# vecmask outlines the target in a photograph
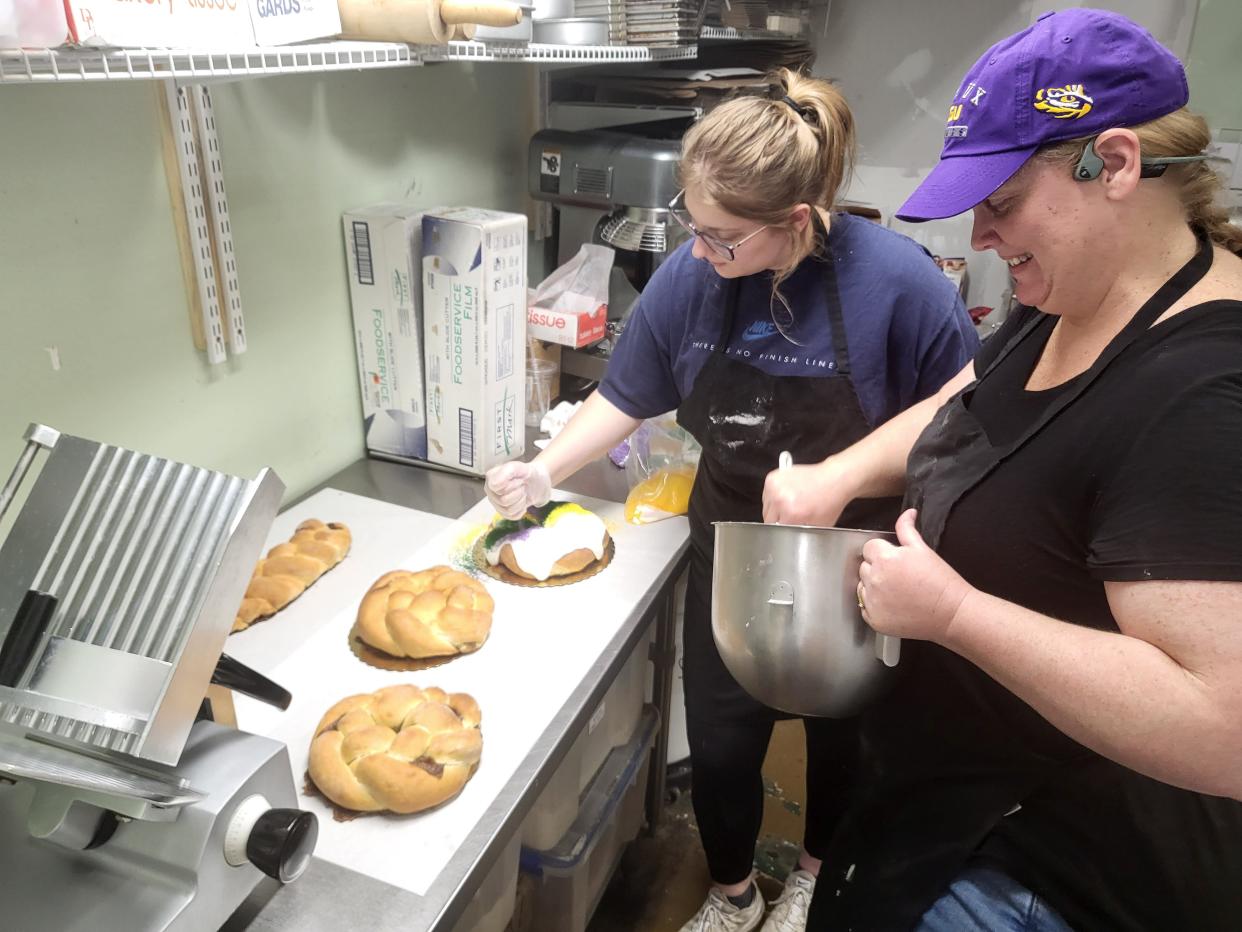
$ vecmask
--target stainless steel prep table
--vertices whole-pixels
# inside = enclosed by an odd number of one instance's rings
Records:
[[[638,601],[632,615],[524,759],[517,773],[423,897],[316,858],[301,879],[286,888],[265,882],[225,927],[229,930],[337,930],[355,928],[409,932],[452,929],[479,884],[522,821],[648,627],[655,624],[653,698],[666,725],[672,686],[675,645],[673,591],[687,561],[688,541]],[[370,458],[355,462],[307,494],[331,488],[453,518],[460,516],[484,497],[482,481],[453,474]],[[600,459],[560,486],[570,492],[621,502],[628,491],[623,471]],[[667,732],[660,728],[647,794],[647,818],[653,827],[659,820],[664,791]]]

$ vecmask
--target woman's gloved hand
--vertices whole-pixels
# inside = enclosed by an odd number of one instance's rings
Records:
[[[487,497],[500,515],[511,520],[519,519],[530,507],[546,504],[551,499],[552,483],[546,466],[538,461],[527,463],[512,461],[493,468],[487,472],[485,486]]]

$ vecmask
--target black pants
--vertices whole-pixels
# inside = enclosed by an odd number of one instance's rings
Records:
[[[763,814],[764,798],[761,771],[775,720],[794,717],[765,706],[746,693],[724,666],[712,638],[710,616],[711,566],[692,550],[685,611],[684,648],[684,679],[691,766],[692,803],[712,879],[719,884],[735,884],[749,877]],[[807,745],[807,791],[803,846],[811,856],[823,858],[838,821],[849,807],[858,760],[857,719],[807,718],[803,719]]]

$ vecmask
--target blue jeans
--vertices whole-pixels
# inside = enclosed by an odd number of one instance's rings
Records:
[[[970,866],[958,875],[946,891],[923,915],[914,932],[1072,932],[1070,927],[1051,906],[998,869],[984,866]]]

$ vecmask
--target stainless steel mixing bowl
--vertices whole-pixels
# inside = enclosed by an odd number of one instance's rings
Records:
[[[877,634],[863,619],[856,598],[863,543],[876,537],[896,542],[895,534],[873,531],[754,523],[716,522],[712,603],[712,632],[724,663],[736,680],[756,699],[779,710],[809,716],[849,717],[878,695],[893,681],[901,640]]]

